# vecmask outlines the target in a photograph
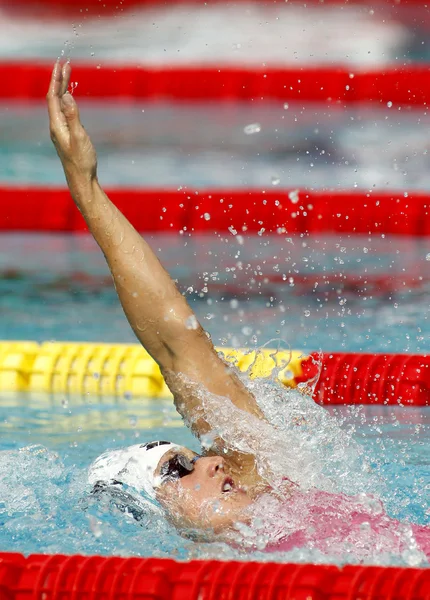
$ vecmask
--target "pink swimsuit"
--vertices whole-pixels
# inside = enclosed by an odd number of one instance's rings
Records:
[[[430,560],[430,527],[400,522],[387,516],[380,501],[370,496],[357,496],[353,497],[342,494],[334,494],[313,489],[305,492],[294,490],[290,498],[283,502],[276,501],[276,507],[269,499],[265,508],[264,496],[261,498],[262,504],[261,508],[269,518],[265,520],[265,536],[268,541],[265,551],[288,551],[294,548],[306,548],[318,550],[328,555],[340,555],[347,556],[349,552],[355,557],[364,559],[383,554],[391,554],[402,555],[406,560],[413,555],[424,561],[424,555]]]

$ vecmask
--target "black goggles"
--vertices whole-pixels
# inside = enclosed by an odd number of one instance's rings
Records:
[[[163,463],[160,470],[160,474],[162,482],[178,480],[193,472],[195,463],[201,456],[197,455],[191,459],[182,454],[178,453]]]

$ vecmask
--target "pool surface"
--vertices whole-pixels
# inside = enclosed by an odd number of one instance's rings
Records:
[[[220,237],[202,236],[150,236],[150,242],[180,286],[217,345],[254,347],[280,337],[293,348],[351,351],[424,353],[429,346],[429,240],[408,238],[288,237],[284,235],[242,236],[224,234]],[[341,559],[306,546],[282,553],[242,552],[219,542],[203,544],[182,538],[164,518],[148,516],[139,524],[113,507],[95,501],[89,494],[86,472],[91,461],[104,450],[156,439],[169,439],[197,450],[198,445],[167,400],[103,398],[4,394],[0,403],[0,543],[3,550],[30,552],[174,556],[178,558],[231,558],[305,562],[356,562],[360,560],[349,547]],[[104,259],[91,237],[84,235],[12,235],[0,236],[0,339],[65,340],[135,342],[117,299]],[[328,411],[337,422],[321,420],[323,409],[312,404],[319,413],[314,435],[326,436],[324,444],[317,448],[326,475],[338,481],[342,491],[378,493],[391,517],[423,525],[430,523],[429,505],[430,408],[342,407]],[[373,550],[364,561],[373,564],[424,564],[413,549],[399,556]],[[344,447],[339,426],[352,443]],[[364,450],[357,455],[357,441]]]
[[[145,102],[112,104],[84,101],[77,90],[82,120],[91,135],[99,157],[99,179],[103,186],[170,188],[185,186],[195,189],[279,189],[280,193],[287,188],[381,190],[430,190],[430,156],[428,152],[430,117],[426,108],[402,109],[396,105],[375,107],[363,106],[345,110],[342,106],[292,102],[212,103],[185,103]],[[14,185],[65,185],[63,170],[49,138],[45,104],[4,101],[0,105],[0,126],[3,132],[0,147],[0,181]]]
[[[308,350],[425,353],[430,346],[429,296],[430,292],[430,240],[423,238],[338,236],[290,237],[286,235],[236,236],[229,232],[219,237],[195,235],[189,236],[149,235],[149,241],[192,305],[199,319],[212,336],[214,344],[238,347],[265,343],[274,338],[282,338],[291,348]],[[90,236],[3,234],[0,239],[0,339],[117,342],[136,342],[135,338],[125,318],[113,287],[111,277],[100,250]]]
[[[118,401],[108,398],[67,398],[58,396],[2,394],[0,405],[0,523],[0,544],[3,551],[58,553],[74,553],[135,556],[175,556],[181,559],[214,557],[268,560],[275,558],[262,552],[243,553],[218,543],[207,544],[195,543],[180,537],[164,519],[151,517],[139,524],[118,511],[110,510],[91,499],[86,478],[87,469],[92,460],[105,449],[125,446],[149,440],[166,438],[197,450],[199,446],[178,418],[170,401],[145,399],[129,401]],[[382,497],[391,516],[417,523],[429,524],[428,500],[430,441],[429,437],[430,409],[368,407],[357,409],[340,408],[331,412],[336,415],[344,430],[355,428],[354,438],[363,445],[374,472],[381,480]],[[309,548],[300,548],[289,552],[276,554],[276,559],[284,562],[293,561],[339,562],[339,557],[325,556]],[[375,555],[366,561],[377,564],[409,564],[406,557]],[[351,554],[344,561],[357,562]]]

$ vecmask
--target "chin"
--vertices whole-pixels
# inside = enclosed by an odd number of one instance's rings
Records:
[[[207,542],[222,541],[227,543],[231,543],[233,536],[237,536],[237,522],[248,523],[248,518],[243,514],[243,509],[239,510],[232,510],[215,512],[212,507],[204,506],[200,506],[198,510],[189,511],[184,511],[183,507],[178,510],[172,510],[172,507],[163,506],[166,518],[176,529],[180,535],[188,539],[198,542]]]
[[[179,534],[183,537],[197,543],[215,543],[213,542],[225,543],[231,545],[237,545],[237,520],[233,523],[225,523],[221,524],[219,523],[213,526],[206,525],[204,526],[198,526],[196,525],[187,527],[183,525],[176,528]]]

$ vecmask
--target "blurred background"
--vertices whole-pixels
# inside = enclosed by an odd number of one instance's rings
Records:
[[[1,76],[0,141],[1,230],[0,245],[1,309],[0,338],[134,341],[117,302],[104,261],[91,239],[67,234],[86,230],[66,191],[62,169],[49,139],[44,98],[53,61],[58,57],[73,61],[72,90],[80,104],[82,119],[99,152],[99,180],[138,229],[149,234],[161,257],[219,344],[244,345],[281,336],[294,347],[406,352],[423,350],[428,334],[429,261],[427,201],[430,184],[428,103],[430,99],[429,7],[421,2],[380,0],[376,2],[222,1],[197,2],[79,1],[31,0],[0,4],[0,70]]]

